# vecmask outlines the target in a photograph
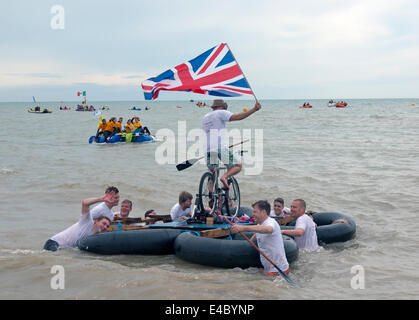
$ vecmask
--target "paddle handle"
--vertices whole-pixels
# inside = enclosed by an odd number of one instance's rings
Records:
[[[230,145],[228,148],[231,148],[235,146],[243,144],[249,141],[249,139],[246,139],[238,143]]]
[[[265,253],[261,250],[245,235],[241,232],[239,230],[239,234],[249,242],[265,259],[270,262],[289,283],[296,287],[298,287],[298,285],[286,274],[268,257],[267,257]],[[225,216],[223,216],[224,220],[228,222],[232,227],[234,224],[228,220]]]
[[[248,241],[259,253],[263,256],[276,268],[281,272],[282,272],[269,257],[267,257],[265,253],[258,248],[248,237],[241,232],[239,230],[240,235]],[[227,218],[223,216],[223,217],[232,227],[234,224],[230,222]]]
[[[240,145],[245,143],[249,141],[249,139],[246,139],[238,143],[230,145],[228,148],[232,148],[232,147]],[[201,159],[205,157],[205,156],[205,155],[198,158],[196,158],[196,161]],[[194,160],[193,158],[192,160]]]

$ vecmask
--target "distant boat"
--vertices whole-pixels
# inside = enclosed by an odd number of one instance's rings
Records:
[[[341,103],[336,103],[336,108],[345,108],[347,105],[347,103],[345,102]]]
[[[52,111],[47,109],[39,110],[29,109],[28,112],[31,113],[43,114],[52,113]]]

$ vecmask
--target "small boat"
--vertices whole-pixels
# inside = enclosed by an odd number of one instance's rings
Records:
[[[336,108],[345,108],[347,105],[347,103],[345,102],[341,103],[336,103]]]
[[[104,136],[100,136],[98,140],[96,142],[96,137],[92,135],[89,139],[89,144],[93,143],[138,143],[151,142],[156,141],[156,137],[155,136],[151,136],[144,134],[123,133],[121,134],[115,134],[107,141],[106,142]]]
[[[135,110],[140,111],[143,109],[134,107],[128,110]]]
[[[41,114],[52,113],[52,111],[48,109],[39,110],[29,109],[28,112],[31,113],[36,113]]]
[[[304,106],[300,106],[299,108],[312,108],[312,105],[302,105]]]
[[[332,102],[329,102],[328,105],[328,107],[336,107],[336,103]]]

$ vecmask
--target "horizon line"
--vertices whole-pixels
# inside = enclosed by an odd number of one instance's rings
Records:
[[[392,99],[409,100],[407,99],[415,100],[419,99],[419,97],[414,97],[402,98],[398,97],[386,98],[380,98],[371,97],[367,98],[341,98],[337,99],[325,98],[305,98],[307,99],[299,98],[274,98],[258,99],[258,101],[283,100],[307,100],[305,101],[314,100],[379,100]],[[90,100],[90,102],[102,102],[106,101],[113,102],[140,102],[145,103],[152,102],[150,103],[159,102],[180,102],[211,101],[215,99],[192,99],[170,100],[161,99],[159,100]],[[80,101],[70,100],[54,100],[44,101],[40,100],[35,103],[52,103],[50,102],[58,103],[65,102],[76,103],[80,103]],[[28,100],[26,101],[0,101],[0,103],[34,103],[33,100]],[[239,99],[235,100],[229,99],[222,99],[228,101],[254,101],[254,99]]]

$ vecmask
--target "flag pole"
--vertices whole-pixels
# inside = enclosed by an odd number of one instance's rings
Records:
[[[250,90],[252,91],[252,95],[254,96],[256,102],[258,102],[258,100],[255,95],[253,90],[250,85],[250,84],[245,75],[240,66],[231,49],[227,43],[225,43],[227,47],[232,55],[238,66],[246,81],[249,86]]]

